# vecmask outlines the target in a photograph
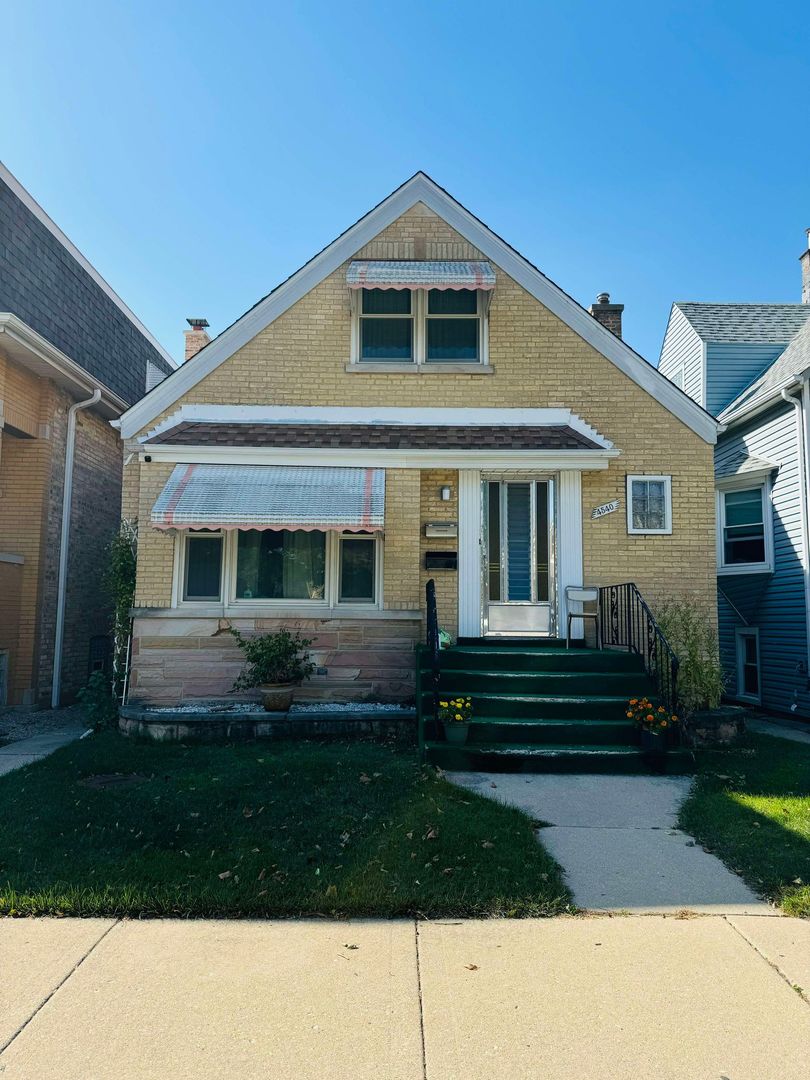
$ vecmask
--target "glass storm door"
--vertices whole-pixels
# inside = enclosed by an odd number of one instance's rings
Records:
[[[553,519],[554,495],[552,479],[507,481],[493,480],[483,482],[486,565],[484,588],[484,631],[489,634],[550,635],[554,632],[554,601],[555,597]]]

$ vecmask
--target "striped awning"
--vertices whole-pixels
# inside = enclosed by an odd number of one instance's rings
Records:
[[[490,290],[495,287],[495,273],[490,263],[482,261],[357,261],[352,261],[347,272],[347,285],[353,289],[367,288],[388,289],[417,289]]]
[[[177,465],[152,509],[151,525],[159,529],[220,529],[381,531],[384,524],[385,470],[368,468],[211,465]]]

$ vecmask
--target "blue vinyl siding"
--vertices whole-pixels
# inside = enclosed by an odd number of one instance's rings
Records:
[[[784,350],[787,344],[711,343],[707,344],[707,375],[706,382],[707,400],[704,407],[716,416],[759,376]]]
[[[662,348],[658,368],[670,381],[681,368],[683,372],[682,390],[698,404],[703,405],[703,344],[700,338],[679,308],[675,305],[672,309]]]
[[[776,407],[742,427],[721,436],[716,453],[717,464],[744,451],[752,457],[773,461],[781,467],[772,475],[774,573],[718,576],[719,642],[729,697],[737,696],[735,627],[747,625],[760,628],[760,645],[762,706],[787,712],[795,700],[802,715],[810,715],[810,695],[807,691],[807,675],[804,671],[807,653],[801,512],[796,424],[793,408],[787,404]]]

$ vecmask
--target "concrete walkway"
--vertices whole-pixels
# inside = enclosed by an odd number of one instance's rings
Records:
[[[539,839],[566,872],[566,880],[578,906],[588,910],[648,914],[675,913],[685,910],[707,914],[749,914],[778,915],[777,911],[756,897],[743,881],[676,827],[678,811],[689,790],[691,777],[674,777],[526,774],[448,773],[448,779],[474,792],[516,806],[550,827],[539,830]]]
[[[0,747],[0,776],[48,756],[56,750],[83,736],[87,729],[73,727],[67,730],[49,732],[12,742]]]
[[[810,1004],[792,985],[810,986],[810,921],[736,916],[709,918],[577,918],[443,922],[385,921],[227,921],[0,920],[0,1077],[5,1080],[385,1080],[806,1080],[810,1039]]]

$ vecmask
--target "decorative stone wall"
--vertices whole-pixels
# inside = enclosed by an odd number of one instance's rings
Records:
[[[230,688],[243,666],[243,657],[227,627],[232,624],[243,633],[266,633],[285,627],[313,639],[312,658],[318,667],[314,676],[295,692],[296,701],[410,701],[415,694],[414,645],[421,635],[421,617],[417,611],[411,616],[392,618],[278,618],[233,619],[137,617],[134,621],[133,651],[128,704],[174,705],[204,699],[259,700],[257,691],[230,695]]]

